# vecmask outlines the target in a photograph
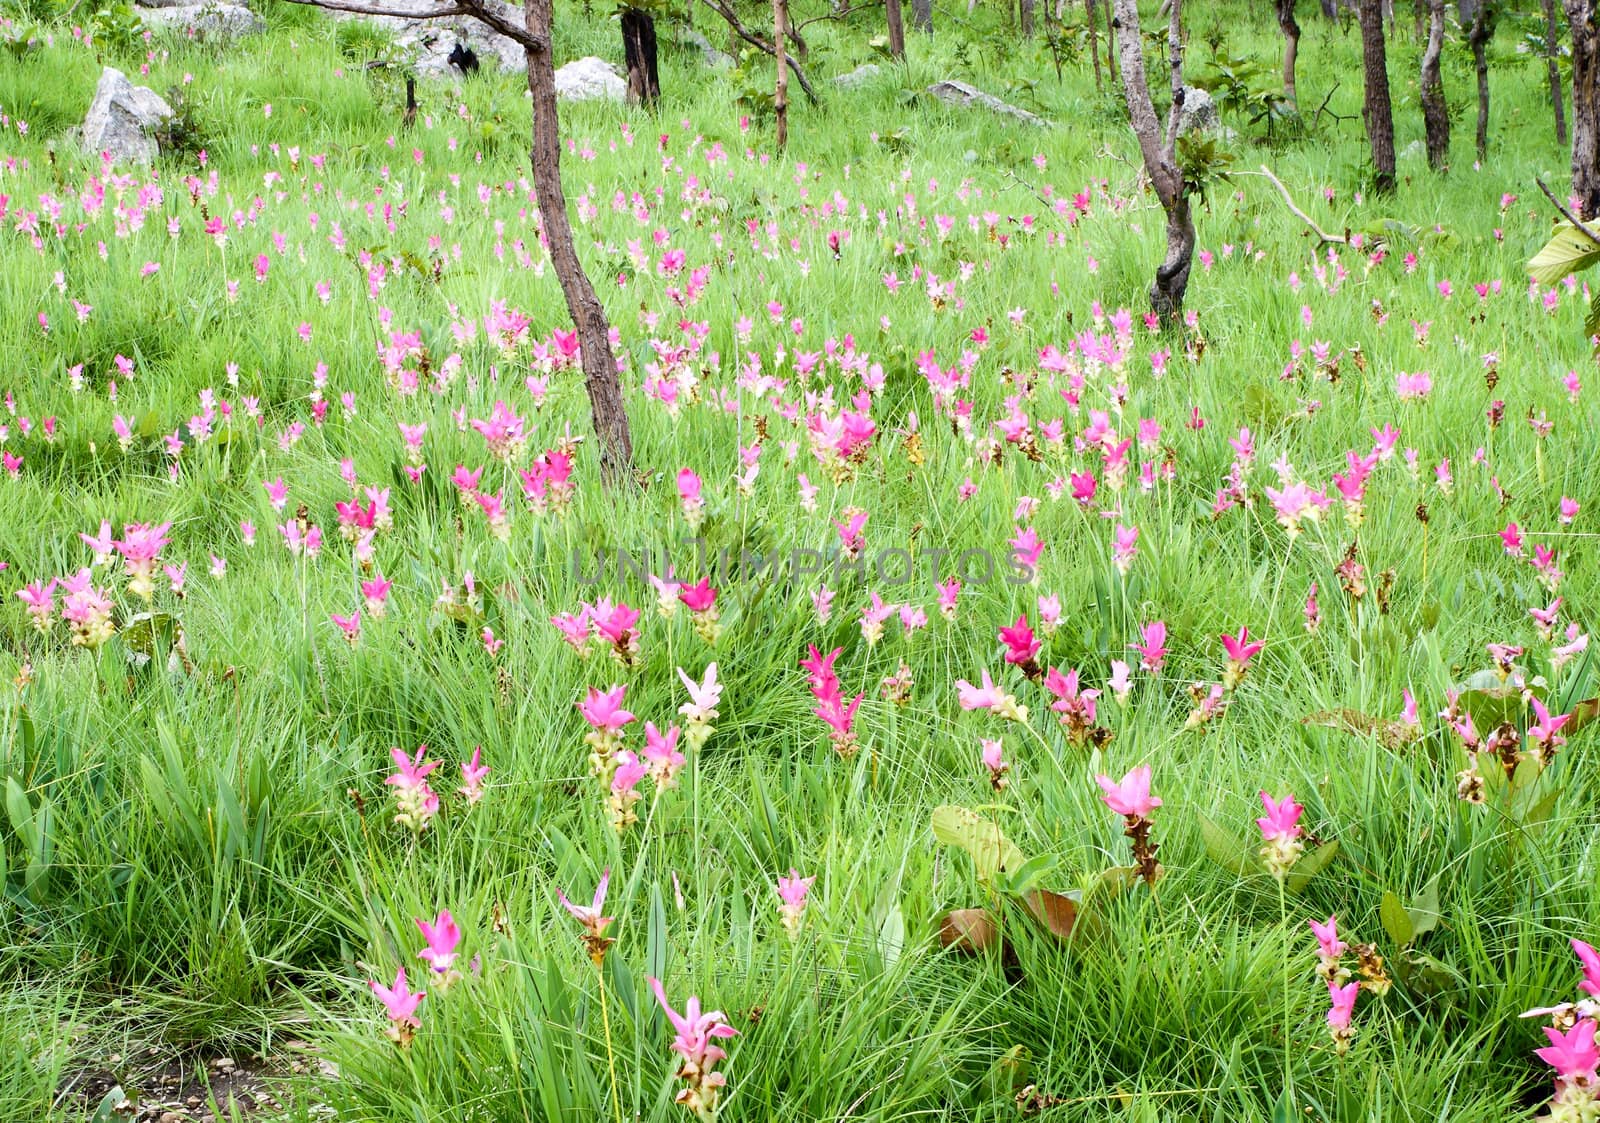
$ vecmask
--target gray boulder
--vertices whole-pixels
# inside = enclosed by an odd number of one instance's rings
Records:
[[[835,77],[833,81],[839,87],[843,89],[855,89],[875,82],[882,73],[882,68],[876,63],[865,63],[848,73]]]
[[[626,94],[626,83],[616,67],[606,60],[590,56],[566,64],[555,71],[555,85],[558,98],[571,101],[596,100],[622,101]]]
[[[186,35],[212,41],[232,39],[262,32],[265,28],[265,22],[261,17],[243,4],[213,0],[207,3],[165,5],[141,12],[141,20],[152,29],[175,29]]]
[[[1184,86],[1184,102],[1179,113],[1177,134],[1181,136],[1194,132],[1215,131],[1221,128],[1220,118],[1216,105],[1208,91],[1196,87]]]
[[[150,165],[158,155],[158,145],[152,133],[162,122],[173,117],[174,111],[160,96],[148,88],[134,86],[122,72],[105,66],[80,133],[80,145],[90,156],[108,152],[114,163]]]
[[[927,87],[927,92],[947,103],[967,107],[982,107],[997,113],[1013,117],[1025,123],[1042,127],[1047,127],[1051,123],[1035,114],[997,98],[959,80],[943,80]]]
[[[450,61],[458,46],[483,68],[505,72],[525,70],[526,58],[523,48],[513,40],[489,29],[474,19],[464,16],[449,16],[420,21],[398,16],[345,13],[329,10],[328,14],[334,18],[362,20],[397,34],[395,45],[420,76],[426,78],[459,78],[464,71]],[[488,0],[490,6],[510,22],[520,26],[524,20],[522,10],[497,0]],[[364,0],[379,9],[412,7],[409,0]]]
[[[717,48],[702,34],[691,28],[686,28],[679,31],[678,38],[680,45],[698,50],[704,64],[715,69],[732,68],[735,64],[734,57]]]

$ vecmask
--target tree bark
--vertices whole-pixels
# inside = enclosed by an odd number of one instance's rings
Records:
[[[1120,59],[1122,83],[1131,125],[1138,141],[1146,173],[1166,215],[1166,254],[1149,291],[1152,310],[1163,320],[1173,320],[1180,316],[1196,240],[1187,188],[1175,157],[1177,125],[1184,99],[1182,71],[1181,0],[1173,0],[1170,13],[1168,59],[1171,72],[1172,100],[1164,136],[1152,104],[1145,72],[1137,0],[1112,0],[1112,29]]]
[[[776,77],[774,97],[775,127],[775,146],[779,152],[785,150],[787,140],[788,78],[788,66],[786,54],[787,24],[787,0],[772,0],[774,23],[774,42],[776,67]]]
[[[1478,0],[1468,35],[1468,42],[1473,54],[1477,78],[1478,110],[1476,129],[1476,145],[1477,157],[1480,163],[1486,159],[1490,101],[1486,47],[1493,34],[1494,26],[1493,0]]]
[[[932,0],[912,0],[911,4],[913,21],[913,26],[917,31],[929,34],[933,33],[933,15]]]
[[[1436,171],[1443,171],[1447,165],[1450,136],[1450,127],[1440,68],[1444,30],[1444,0],[1428,0],[1428,37],[1421,64],[1420,87],[1420,99],[1424,122],[1427,153],[1430,166]]]
[[[621,16],[621,23],[629,96],[634,105],[654,106],[659,99],[660,91],[657,61],[657,46],[653,15],[637,8],[625,8]]]
[[[898,60],[903,60],[905,56],[905,44],[902,0],[885,0],[885,4],[889,50],[892,57]]]
[[[580,355],[594,426],[600,444],[602,477],[609,486],[628,480],[632,465],[631,435],[616,360],[609,341],[610,327],[603,308],[577,254],[559,170],[560,138],[551,38],[554,0],[525,0],[524,15],[528,42],[524,43],[533,115],[532,167],[536,199],[548,250],[580,343]]]
[[[1033,38],[1035,27],[1035,0],[1018,0],[1020,29],[1023,36],[1027,38]]]
[[[1103,84],[1100,55],[1098,51],[1096,5],[1096,0],[1085,0],[1086,17],[1090,50],[1092,59],[1095,82],[1097,92],[1103,90]]]
[[[1374,189],[1379,194],[1391,193],[1395,187],[1395,157],[1392,109],[1386,66],[1386,56],[1382,0],[1360,0],[1358,12],[1363,46],[1364,88],[1363,120],[1368,134],[1375,170]]]
[[[1296,88],[1297,54],[1301,29],[1295,18],[1295,0],[1275,0],[1276,14],[1285,42],[1282,77],[1286,102],[1298,112]]]
[[[1555,0],[1541,0],[1546,24],[1546,49],[1551,101],[1554,119],[1556,137],[1559,144],[1566,145],[1567,134],[1562,86],[1559,64],[1558,30],[1555,9]]]
[[[1586,220],[1600,217],[1600,31],[1595,24],[1597,0],[1562,0],[1569,23],[1572,49],[1572,188],[1580,203],[1581,217]]]

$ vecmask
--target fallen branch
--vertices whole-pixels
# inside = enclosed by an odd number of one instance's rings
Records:
[[[1329,244],[1349,245],[1347,236],[1327,233],[1307,214],[1295,204],[1286,187],[1270,169],[1263,165],[1260,170],[1277,188],[1290,212],[1304,223],[1319,239],[1319,246]]]
[[[770,56],[776,58],[776,51],[773,45],[760,38],[745,28],[735,12],[722,0],[704,0],[705,4],[722,17],[737,36]],[[801,86],[811,104],[815,105],[819,103],[817,94],[802,70],[791,57],[786,62]],[[310,2],[310,0],[294,0],[294,2]]]
[[[404,8],[361,3],[350,0],[287,0],[292,3],[349,13],[412,20],[424,20],[462,16],[474,19],[517,43],[525,49],[543,49],[546,44],[530,34],[524,26],[514,20],[511,12],[498,10],[498,5],[471,0],[459,0],[455,3],[425,8]]]
[[[1576,217],[1564,203],[1556,197],[1541,179],[1536,178],[1535,182],[1546,197],[1557,209],[1561,215],[1588,239],[1595,247],[1600,247],[1600,235]]]

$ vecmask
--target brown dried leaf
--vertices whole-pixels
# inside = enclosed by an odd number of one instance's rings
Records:
[[[1000,929],[994,918],[983,907],[952,910],[940,919],[939,937],[941,945],[947,949],[976,954],[1000,943]]]
[[[1026,895],[1023,900],[1028,912],[1056,938],[1064,941],[1071,938],[1078,916],[1078,903],[1065,894],[1047,890],[1034,890]]]

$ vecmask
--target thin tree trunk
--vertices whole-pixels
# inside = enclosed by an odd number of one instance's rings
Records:
[[[1027,38],[1033,38],[1035,27],[1035,0],[1018,0],[1019,10],[1020,29],[1023,36]]]
[[[890,54],[894,59],[903,60],[905,56],[905,43],[902,0],[885,0],[886,19]]]
[[[1395,189],[1395,157],[1392,107],[1386,68],[1386,56],[1382,0],[1360,0],[1358,12],[1363,45],[1364,85],[1363,119],[1369,139],[1375,170],[1374,190],[1381,195],[1391,192]]]
[[[1563,0],[1572,39],[1572,190],[1580,201],[1581,217],[1587,219],[1600,218],[1600,30],[1596,26],[1596,0]]]
[[[532,170],[537,204],[552,263],[579,336],[581,361],[594,425],[601,449],[602,477],[609,486],[627,480],[632,467],[631,435],[616,360],[609,341],[610,328],[603,308],[577,254],[559,170],[560,136],[551,39],[553,0],[526,0],[524,10],[525,28],[532,44],[525,47],[533,116]]]
[[[1277,18],[1285,40],[1282,78],[1286,100],[1294,111],[1298,111],[1296,87],[1297,53],[1301,29],[1295,18],[1295,0],[1275,0]]]
[[[911,4],[913,20],[913,26],[917,31],[929,34],[933,33],[933,15],[932,0],[912,0]]]
[[[1567,134],[1562,86],[1559,64],[1558,28],[1555,12],[1555,0],[1541,0],[1546,23],[1546,49],[1551,101],[1555,125],[1556,138],[1559,144],[1566,145]]]
[[[1137,0],[1113,0],[1111,24],[1121,64],[1121,79],[1133,130],[1137,138],[1146,173],[1166,215],[1166,254],[1150,288],[1151,309],[1163,320],[1174,320],[1181,314],[1196,238],[1186,186],[1175,156],[1177,125],[1184,99],[1182,69],[1181,0],[1172,0],[1169,28],[1168,60],[1171,72],[1172,101],[1164,136],[1155,114],[1145,73]]]
[[[775,145],[779,152],[785,150],[787,140],[788,78],[788,65],[786,53],[787,25],[787,0],[773,0],[774,33],[773,40],[775,50],[776,72],[774,107],[776,127]]]
[[[648,12],[635,8],[625,8],[620,16],[630,101],[636,104],[653,107],[660,98],[656,37],[653,16]]]
[[[1100,57],[1098,51],[1096,5],[1096,0],[1085,0],[1085,5],[1089,42],[1094,72],[1095,84],[1097,92],[1103,90],[1103,83]]]
[[[1443,171],[1447,165],[1450,136],[1450,126],[1442,81],[1440,62],[1442,53],[1444,28],[1444,0],[1427,0],[1429,21],[1427,42],[1421,63],[1420,98],[1424,122],[1427,153],[1430,166],[1436,171]]]
[[[1493,34],[1493,17],[1491,0],[1478,0],[1468,38],[1474,59],[1477,80],[1478,108],[1476,128],[1476,145],[1477,157],[1480,163],[1486,159],[1490,101],[1486,47]]]

